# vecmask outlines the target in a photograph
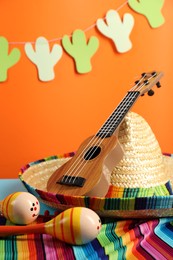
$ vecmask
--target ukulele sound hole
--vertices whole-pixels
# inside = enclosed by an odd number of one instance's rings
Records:
[[[85,153],[84,158],[86,160],[91,160],[98,156],[100,154],[101,150],[102,149],[98,146],[94,146],[90,148],[89,148],[87,152]]]

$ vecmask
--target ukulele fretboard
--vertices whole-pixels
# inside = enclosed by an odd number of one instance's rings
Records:
[[[108,137],[110,137],[115,131],[120,124],[123,119],[135,102],[140,94],[140,92],[138,91],[131,91],[127,93],[127,94],[121,102],[113,112],[104,124],[97,133],[96,136],[103,138]]]

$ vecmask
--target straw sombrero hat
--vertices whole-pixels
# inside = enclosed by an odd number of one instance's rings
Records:
[[[133,218],[173,216],[173,193],[172,189],[173,179],[173,159],[170,154],[163,155],[158,142],[150,127],[144,118],[133,112],[129,112],[121,125],[119,130],[118,139],[124,150],[124,155],[121,161],[114,168],[111,175],[110,187],[106,197],[95,197],[64,195],[49,193],[46,189],[48,180],[53,172],[59,167],[72,157],[74,153],[65,154],[62,156],[52,156],[29,164],[22,168],[19,177],[29,192],[35,195],[46,205],[50,206],[56,210],[63,210],[70,207],[79,206],[83,206],[88,207],[94,210],[101,216]]]

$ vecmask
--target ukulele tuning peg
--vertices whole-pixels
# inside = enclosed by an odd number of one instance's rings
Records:
[[[157,74],[154,70],[151,74],[154,78]]]
[[[154,92],[151,88],[148,92],[149,97],[150,96],[153,96],[154,94]]]
[[[148,80],[144,80],[144,84],[147,85],[149,84],[149,81]]]
[[[157,88],[160,88],[161,86],[160,82],[157,82],[156,84]]]
[[[138,79],[136,82],[135,80],[135,84],[138,85],[139,81]]]
[[[141,75],[142,77],[146,77],[147,74],[146,73],[142,73]]]

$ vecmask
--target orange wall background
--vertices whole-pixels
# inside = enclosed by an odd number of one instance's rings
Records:
[[[21,52],[21,57],[18,63],[9,69],[7,82],[0,82],[0,178],[17,178],[20,168],[27,163],[52,155],[75,151],[83,140],[97,131],[133,84],[135,80],[139,78],[142,72],[157,70],[164,72],[164,76],[161,80],[162,88],[156,89],[153,97],[144,96],[139,99],[132,110],[143,116],[151,126],[159,142],[163,152],[173,152],[173,114],[173,71],[173,0],[166,0],[162,12],[165,18],[165,22],[161,27],[154,29],[150,27],[145,17],[133,11],[127,4],[117,12],[122,16],[126,13],[131,13],[136,21],[130,37],[133,45],[130,51],[122,54],[118,53],[109,39],[105,37],[94,27],[86,32],[87,39],[93,35],[99,39],[100,45],[98,50],[92,59],[92,72],[81,75],[77,73],[72,58],[64,51],[61,60],[55,65],[55,79],[48,82],[41,82],[38,78],[36,66],[27,58],[24,49],[24,44],[9,44],[9,50],[15,47],[19,48]],[[98,18],[103,18],[108,10],[117,8],[127,1],[123,0],[89,0],[85,1],[75,0],[71,1],[67,0],[59,1],[55,0],[47,1],[8,1],[2,0],[0,4],[0,13],[1,35],[7,38],[9,42],[22,42],[35,41],[40,36],[44,36],[49,40],[61,37],[66,34],[71,35],[76,28],[84,30],[95,23]],[[60,40],[55,43],[62,44]]]

